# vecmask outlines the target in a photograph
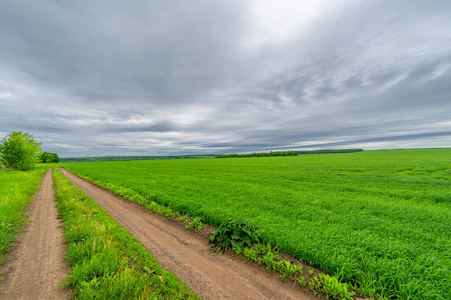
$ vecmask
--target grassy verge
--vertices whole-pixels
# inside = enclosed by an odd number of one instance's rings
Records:
[[[19,231],[20,227],[26,222],[24,211],[28,207],[39,188],[42,178],[45,173],[46,169],[42,168],[24,172],[22,171],[2,171],[0,168],[0,266],[3,262],[4,256],[9,251],[11,243],[15,240],[16,235]]]
[[[73,290],[73,297],[81,299],[199,299],[184,283],[178,280],[173,274],[161,268],[154,257],[135,239],[85,194],[66,179],[60,170],[55,170],[53,174],[55,191],[60,216],[64,222],[65,234],[68,245],[67,257],[71,263],[72,271],[65,281],[64,286]]]

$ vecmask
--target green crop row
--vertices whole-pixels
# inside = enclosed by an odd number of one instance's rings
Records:
[[[14,240],[20,228],[26,221],[24,212],[32,200],[39,188],[42,178],[45,173],[46,169],[42,168],[38,168],[30,171],[11,171],[5,172],[0,169],[0,266],[3,262],[4,256],[9,250],[10,245]]]
[[[327,154],[290,157],[257,158],[220,160],[212,159],[123,162],[81,163],[64,165],[70,170],[104,183],[113,184],[152,198],[156,202],[216,226],[232,218],[242,218],[259,229],[262,242],[277,245],[280,250],[353,284],[354,289],[367,295],[381,298],[420,299],[451,299],[451,201],[451,149],[435,149],[431,150],[406,150],[372,151],[344,154]]]
[[[60,170],[55,170],[53,175],[55,192],[60,216],[64,224],[66,238],[68,245],[67,256],[72,268],[70,275],[64,280],[64,286],[72,290],[74,298],[83,299],[199,299],[191,290],[171,273],[161,268],[154,257],[135,239],[83,192],[67,180]]]

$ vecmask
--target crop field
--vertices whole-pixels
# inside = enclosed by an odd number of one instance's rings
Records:
[[[7,172],[3,172],[0,168],[0,265],[2,264],[4,255],[9,251],[9,246],[14,239],[21,225],[25,222],[24,211],[31,201],[34,195],[38,189],[46,169],[40,168],[31,171],[23,172],[19,171]]]
[[[106,183],[110,183],[134,190],[176,210],[197,217],[202,217],[203,221],[216,226],[230,218],[240,217],[254,225],[261,231],[263,241],[278,245],[279,249],[355,285],[357,289],[369,296],[406,299],[451,299],[451,149],[413,149],[409,150],[384,150],[342,154],[324,154],[289,157],[166,160],[117,162],[68,163],[63,165],[69,170]]]

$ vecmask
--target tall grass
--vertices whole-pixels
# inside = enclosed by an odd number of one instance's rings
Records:
[[[71,273],[65,280],[65,287],[73,290],[73,297],[80,299],[199,299],[184,283],[178,280],[172,273],[161,268],[154,257],[135,239],[85,194],[78,188],[68,181],[59,169],[54,171],[54,184],[59,213],[64,223],[65,234],[68,245],[67,257],[71,264],[72,269]]]
[[[9,251],[11,243],[15,240],[16,235],[19,231],[20,227],[26,222],[24,211],[28,207],[39,188],[42,178],[46,171],[46,168],[40,168],[29,171],[3,171],[0,167],[0,266],[3,262],[5,254]]]
[[[68,169],[100,181],[122,186],[136,191],[184,213],[199,217],[216,226],[230,218],[241,218],[261,229],[263,241],[278,245],[281,250],[355,284],[356,288],[366,294],[383,298],[418,299],[451,299],[451,155],[451,149],[370,151],[346,154],[328,154],[303,156],[217,160],[218,159],[158,161],[86,163],[65,165]]]

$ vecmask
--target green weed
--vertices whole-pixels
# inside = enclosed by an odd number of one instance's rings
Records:
[[[353,296],[357,293],[351,289],[351,285],[347,283],[340,282],[337,278],[326,274],[321,273],[317,276],[313,276],[308,283],[310,289],[316,294],[321,292],[325,293],[327,300],[330,296],[334,299],[345,300],[353,300]]]
[[[197,231],[198,232],[202,230],[203,228],[203,224],[200,217],[195,217],[189,224],[185,226],[185,228],[190,229],[196,229]]]
[[[188,216],[184,215],[181,216],[177,218],[177,219],[182,222],[185,223],[185,224],[190,222],[190,218]]]
[[[234,251],[238,254],[242,254],[249,260],[255,262],[259,265],[265,265],[267,270],[271,272],[276,272],[280,273],[280,277],[282,281],[286,281],[289,277],[292,281],[297,282],[303,287],[306,285],[304,277],[303,279],[302,266],[301,264],[295,265],[290,262],[290,261],[283,259],[280,253],[268,243],[266,246],[260,243],[255,243],[251,247],[247,247],[239,249],[234,247]]]
[[[235,249],[241,250],[245,247],[249,247],[258,241],[258,232],[254,226],[248,224],[240,218],[233,219],[231,218],[225,222],[218,227],[211,235],[209,239],[210,251],[213,252],[219,252],[223,253],[227,248],[231,247]]]

